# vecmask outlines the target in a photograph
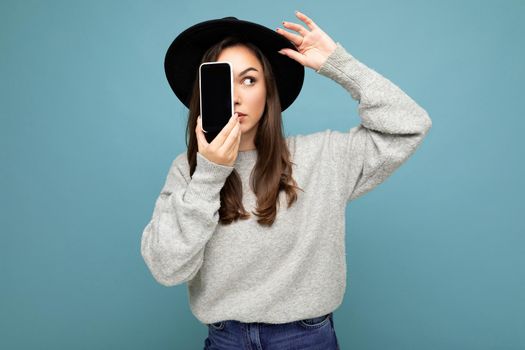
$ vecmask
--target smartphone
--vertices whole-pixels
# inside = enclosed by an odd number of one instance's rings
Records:
[[[206,139],[210,143],[219,134],[234,113],[233,92],[233,81],[232,64],[227,61],[221,61],[217,62],[204,62],[199,67],[200,112],[202,120],[202,126]]]

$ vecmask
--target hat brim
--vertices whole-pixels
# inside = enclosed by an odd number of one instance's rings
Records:
[[[222,18],[199,23],[190,27],[178,35],[168,48],[164,62],[164,67],[167,79],[171,88],[182,103],[188,108],[199,65],[204,54],[210,47],[229,35],[234,35],[242,38],[256,45],[264,54],[271,64],[277,87],[282,111],[288,108],[298,96],[304,82],[304,67],[296,61],[277,52],[281,49],[288,48],[298,51],[295,45],[279,34],[268,28],[258,24],[230,17]]]

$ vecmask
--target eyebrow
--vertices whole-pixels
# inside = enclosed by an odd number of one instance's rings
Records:
[[[258,70],[253,67],[250,67],[244,70],[238,75],[239,77],[243,75],[248,72],[248,71],[253,70],[258,72]]]

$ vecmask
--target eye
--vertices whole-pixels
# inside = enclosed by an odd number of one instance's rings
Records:
[[[257,80],[253,77],[247,77],[243,79],[243,81],[250,80],[252,81],[252,83],[247,85],[250,85],[248,86],[254,85]]]

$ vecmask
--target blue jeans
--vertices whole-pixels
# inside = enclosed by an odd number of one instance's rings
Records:
[[[208,336],[205,342],[204,350],[290,350],[294,349],[309,350],[340,350],[335,332],[333,320],[333,313],[322,316],[280,324],[258,323],[244,323],[234,320],[219,321],[208,325]]]

